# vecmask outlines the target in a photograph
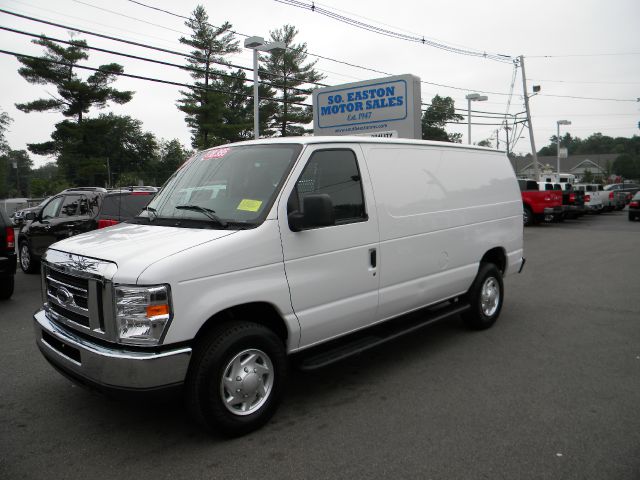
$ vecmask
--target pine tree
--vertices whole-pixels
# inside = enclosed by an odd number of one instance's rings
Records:
[[[455,106],[452,97],[441,97],[437,95],[432,98],[431,104],[424,113],[421,120],[422,126],[422,138],[426,140],[433,140],[457,143],[461,143],[461,134],[448,134],[445,129],[445,126],[448,121],[459,121],[464,119],[464,117],[455,113]]]
[[[231,23],[225,22],[221,27],[214,27],[209,22],[209,18],[204,7],[199,4],[185,24],[192,32],[189,38],[181,37],[180,42],[191,47],[191,57],[187,60],[195,86],[188,91],[181,91],[182,97],[178,102],[178,108],[186,114],[185,120],[192,133],[192,147],[201,149],[230,141],[227,134],[230,129],[226,112],[229,104],[235,101],[228,95],[219,92],[229,88],[229,81],[220,75],[225,72],[215,65],[227,63],[226,57],[239,51],[238,43],[234,38]],[[238,129],[244,130],[244,126]]]
[[[52,84],[57,88],[57,95],[47,99],[41,99],[15,105],[20,110],[27,113],[35,111],[60,111],[65,117],[76,117],[78,123],[82,122],[83,114],[87,113],[92,107],[104,108],[109,101],[121,104],[127,103],[131,100],[133,92],[115,90],[110,85],[124,69],[121,65],[113,63],[100,66],[98,70],[83,81],[77,74],[74,68],[79,61],[88,59],[86,40],[71,40],[69,46],[64,47],[42,35],[32,42],[46,48],[44,56],[37,58],[30,58],[18,57],[19,62],[23,65],[17,72],[30,83],[43,85]]]
[[[309,131],[304,126],[310,123],[313,118],[312,106],[306,107],[294,104],[303,102],[308,99],[308,94],[300,92],[301,87],[321,80],[325,77],[314,69],[317,61],[307,62],[306,43],[293,44],[298,31],[292,25],[285,25],[281,28],[271,32],[271,41],[283,41],[287,46],[286,50],[275,50],[268,55],[261,55],[260,62],[264,67],[260,69],[261,78],[266,82],[273,84],[276,90],[275,95],[281,102],[271,102],[274,113],[269,118],[269,127],[278,132],[280,136],[300,135]]]

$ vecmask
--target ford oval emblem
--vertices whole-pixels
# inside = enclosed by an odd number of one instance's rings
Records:
[[[74,303],[74,298],[72,293],[64,287],[59,287],[57,292],[56,295],[57,298],[61,304],[66,306],[70,305]]]

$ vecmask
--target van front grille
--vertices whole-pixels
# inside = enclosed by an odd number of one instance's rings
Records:
[[[104,320],[113,317],[112,285],[110,280],[116,270],[115,264],[49,250],[43,260],[42,278],[45,308],[48,317],[52,320],[74,330],[108,341],[114,341],[114,327],[112,323]],[[107,273],[108,278],[99,274],[103,272]]]

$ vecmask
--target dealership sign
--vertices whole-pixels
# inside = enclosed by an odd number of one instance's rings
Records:
[[[421,139],[421,108],[420,79],[412,75],[402,75],[318,89],[313,94],[314,124],[314,135],[360,135],[410,138]]]

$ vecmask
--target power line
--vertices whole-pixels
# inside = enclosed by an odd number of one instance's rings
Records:
[[[160,47],[151,46],[151,45],[124,39],[108,35],[98,33],[45,20],[13,12],[0,8],[0,12],[21,18],[40,23],[93,36],[122,43],[139,47],[188,58],[197,59],[195,56],[185,53]],[[211,60],[211,63],[219,64],[228,68],[232,67],[253,72],[253,68]],[[305,83],[321,86],[326,86],[328,85],[316,82],[307,82]],[[296,80],[301,80],[294,77],[287,77],[285,78]],[[265,75],[274,76],[274,75],[263,72]]]
[[[392,76],[394,74],[380,70],[337,59],[330,57],[307,51],[307,54],[316,58],[367,71],[387,76]],[[467,92],[475,92],[503,96],[508,96],[508,93],[474,89],[449,85],[421,80],[422,84],[435,86]],[[167,10],[152,6],[136,0],[127,0],[130,2],[141,6],[145,8],[152,9],[176,17],[184,19],[188,19],[190,18]],[[250,35],[233,30],[229,30],[235,34],[244,37],[249,37]],[[209,24],[215,28],[219,28],[214,25]]]
[[[602,81],[583,81],[561,80],[550,80],[532,79],[528,79],[531,81],[541,82],[556,83],[582,84],[593,84],[600,85],[598,84],[611,85],[636,85],[640,84],[640,82],[614,82],[616,81],[611,82],[607,81],[608,82]]]
[[[87,45],[83,48],[133,59],[177,68],[202,73],[207,73],[205,70],[195,67],[181,65],[153,59],[115,51]],[[37,38],[45,38],[52,41],[69,45],[73,45],[73,42],[68,41],[51,37],[22,31],[6,27],[0,26],[0,29],[7,31]],[[216,71],[208,71],[211,76],[217,76],[239,80],[246,82],[253,82],[253,79],[245,78]],[[305,90],[292,87],[288,87],[289,90],[294,90],[308,95],[312,93],[310,90]],[[283,88],[280,86],[269,82],[261,81],[261,84],[275,88]]]
[[[188,84],[139,75],[129,74],[122,72],[109,72],[113,75],[158,83],[191,88],[213,92],[249,98],[253,95],[235,92],[214,88]],[[55,64],[97,72],[104,71],[99,68],[42,58],[10,51],[0,49],[0,53],[20,58],[35,59]],[[293,102],[275,98],[265,99],[266,100],[286,104],[310,107],[313,106],[307,103]],[[472,122],[472,125],[489,126],[501,125],[502,124],[482,123],[476,123]],[[455,124],[466,125],[466,123],[451,121],[447,121],[446,124]]]
[[[182,34],[184,35],[185,33],[179,30],[168,27],[131,16],[95,5],[79,0],[72,0],[73,2],[85,5],[90,7],[96,9],[117,15],[134,20],[153,26],[170,31]]]
[[[212,92],[225,94],[247,98],[254,97],[250,94],[245,94],[204,86],[188,84],[166,80],[120,72],[108,72],[111,74],[124,77],[171,85],[184,87]],[[99,68],[89,67],[87,66],[38,57],[0,49],[0,53],[10,55],[19,58],[24,58],[44,61],[55,64],[92,71],[99,72],[105,71]],[[286,104],[303,106],[308,107],[313,106],[306,103],[294,102],[276,98],[270,98],[265,100]]]
[[[562,98],[574,99],[587,100],[605,101],[626,102],[630,102],[635,103],[638,101],[634,99],[620,99],[612,98],[590,97],[579,96],[565,95],[559,95],[547,94],[539,93],[538,95],[547,97]]]
[[[140,47],[186,58],[197,58],[189,54],[128,40],[113,36],[98,33],[70,26],[48,21],[9,11],[0,8],[0,12],[5,13],[32,21],[89,35],[126,44]],[[87,46],[87,48],[103,52],[122,56],[134,59],[172,66],[182,68],[188,70],[194,67],[180,66],[169,62],[165,62],[137,56],[100,48]],[[227,67],[232,67],[248,71],[253,71],[252,68],[221,62],[211,61],[213,63]],[[0,27],[2,29],[29,36],[41,37],[42,36],[30,33],[4,27]],[[290,90],[296,90],[306,94],[310,94],[311,90],[298,89],[293,87],[289,87]],[[232,75],[216,72],[217,75],[233,78],[240,78]],[[51,40],[68,44],[69,42],[51,37],[46,37]],[[275,88],[283,88],[277,84],[262,82],[263,84],[272,86]],[[325,87],[330,85],[317,82],[308,82],[312,84]],[[475,113],[497,114],[497,112],[476,111],[472,110]],[[467,110],[459,108],[456,110],[465,111]],[[286,77],[295,80],[295,77]],[[254,81],[251,79],[246,79],[246,81]],[[423,81],[422,83],[431,83]]]
[[[316,6],[314,2],[308,3],[298,0],[274,0],[277,2],[314,12],[357,28],[388,37],[415,43],[421,44],[443,50],[452,53],[482,58],[507,63],[511,63],[514,59],[508,55],[488,53],[475,50],[463,49],[432,40],[422,36],[409,35],[399,32],[383,28],[354,19],[320,7]]]
[[[580,54],[576,54],[554,55],[527,55],[526,58],[557,58],[580,57],[588,57],[611,56],[619,56],[636,55],[640,55],[640,52],[624,52],[622,53],[602,53]]]

